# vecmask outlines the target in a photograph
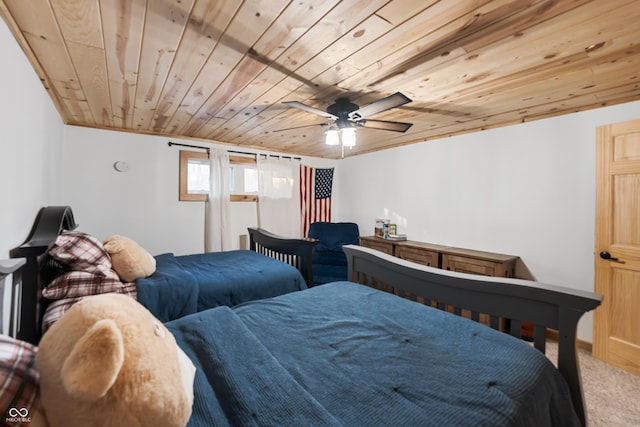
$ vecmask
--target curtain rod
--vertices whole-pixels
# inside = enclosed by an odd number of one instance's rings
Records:
[[[278,155],[269,154],[269,155],[261,153],[253,153],[238,151],[230,150],[226,150],[230,153],[239,154],[251,155],[258,156],[258,155],[268,157],[273,157],[287,159],[301,160],[301,157],[294,157],[290,156]]]
[[[270,155],[246,152],[231,150],[226,150],[230,153],[256,156],[257,157],[258,155],[268,157],[273,157],[287,159],[301,160],[301,157],[284,156],[269,154]],[[173,145],[186,147],[206,150],[208,153],[211,149],[208,147],[199,146],[187,144],[177,143],[169,141],[167,146],[171,146]]]
[[[169,141],[168,144],[169,148],[170,147],[173,145],[186,147],[200,149],[206,150],[207,152],[211,149],[208,147],[198,146],[194,145],[178,143],[173,142]]]

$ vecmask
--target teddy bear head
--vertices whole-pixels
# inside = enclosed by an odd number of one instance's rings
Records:
[[[36,362],[40,375],[41,404],[50,427],[74,425],[109,426],[121,425],[142,426],[184,426],[190,417],[193,400],[193,382],[196,368],[178,346],[172,334],[145,308],[131,297],[120,294],[102,294],[88,297],[77,303],[44,334],[39,345]]]
[[[156,263],[155,258],[136,242],[130,238],[118,235],[113,235],[104,240],[104,249],[110,256],[113,268],[123,282],[132,282],[139,278],[146,277],[152,274],[156,268]]]

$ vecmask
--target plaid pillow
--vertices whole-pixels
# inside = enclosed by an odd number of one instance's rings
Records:
[[[111,260],[107,252],[104,250],[103,245],[97,238],[82,232],[70,231],[65,231],[57,237],[55,242],[49,250],[49,255],[61,264],[67,266],[72,270],[85,271],[106,276],[112,268]]]
[[[42,290],[42,295],[47,298],[57,300],[112,292],[123,293],[124,285],[113,270],[109,270],[105,276],[84,271],[70,271],[56,278]]]
[[[42,334],[44,334],[48,329],[53,324],[58,320],[77,302],[85,298],[82,296],[78,297],[66,298],[54,301],[48,305],[43,317]]]
[[[134,282],[129,282],[127,283],[123,283],[123,288],[121,293],[123,293],[131,297],[136,300],[137,300],[137,290],[136,283]]]
[[[5,335],[0,335],[0,408],[6,408],[6,413],[0,414],[0,419],[9,419],[27,417],[39,407],[39,391],[38,387],[39,377],[35,364],[35,359],[37,347],[25,342],[17,340]],[[18,422],[10,425],[23,425]]]
[[[53,301],[46,309],[43,318],[42,334],[44,334],[48,329],[52,325],[58,320],[77,302],[81,300],[87,295],[82,296],[77,296],[64,298]],[[121,287],[115,292],[125,294],[137,300],[137,291],[135,283],[131,282],[132,283],[121,283]]]

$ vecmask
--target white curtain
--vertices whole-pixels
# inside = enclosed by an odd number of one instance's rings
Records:
[[[278,235],[296,238],[300,236],[300,179],[299,175],[300,161],[293,159],[282,159],[270,157],[263,159],[258,155],[257,163],[259,180],[258,226]]]
[[[205,251],[208,252],[231,250],[230,205],[229,159],[228,152],[222,149],[211,149],[209,153],[210,167],[210,184],[208,200],[205,205]]]

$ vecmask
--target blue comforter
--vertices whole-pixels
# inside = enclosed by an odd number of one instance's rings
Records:
[[[167,324],[181,346],[197,367],[193,413],[188,425],[192,427],[263,425],[268,426],[482,426],[579,426],[565,381],[545,356],[525,343],[474,322],[379,291],[348,282],[337,282],[270,299],[246,303],[233,308],[221,307],[191,315]]]
[[[165,322],[210,308],[220,306],[233,306],[244,302],[271,297],[307,288],[304,278],[297,269],[285,263],[252,251],[238,250],[225,252],[216,252],[179,256],[169,253],[156,256],[156,271],[152,276],[136,280],[137,299],[158,318]]]

